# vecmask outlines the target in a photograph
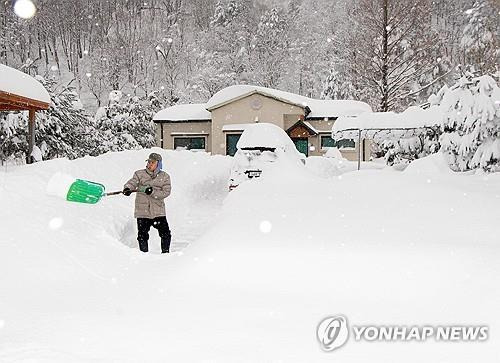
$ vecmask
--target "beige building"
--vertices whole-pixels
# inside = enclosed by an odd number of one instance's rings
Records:
[[[157,113],[153,119],[157,126],[157,134],[158,146],[168,149],[179,149],[201,150],[221,155],[235,155],[237,142],[248,124],[259,122],[273,123],[287,132],[299,151],[308,156],[321,156],[331,147],[337,147],[345,158],[356,161],[358,148],[357,140],[348,139],[335,142],[331,137],[332,127],[336,119],[341,116],[356,116],[364,112],[371,112],[370,106],[364,102],[348,100],[317,100],[286,92],[267,88],[247,85],[237,85],[228,87],[218,92],[205,104],[189,104],[172,106]],[[362,159],[367,159],[369,151],[367,145],[363,145]]]

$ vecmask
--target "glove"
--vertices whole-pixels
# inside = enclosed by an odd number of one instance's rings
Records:
[[[139,192],[142,192],[148,195],[151,195],[153,191],[153,188],[150,186],[140,186],[138,189]]]
[[[122,192],[125,196],[130,196],[132,192],[129,188],[124,188]]]

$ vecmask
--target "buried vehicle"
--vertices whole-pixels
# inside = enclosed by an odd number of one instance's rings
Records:
[[[277,161],[286,159],[297,164],[304,165],[306,159],[305,155],[299,152],[290,138],[283,129],[273,124],[265,123],[257,123],[246,126],[237,144],[237,149],[231,170],[229,182],[229,190],[231,191],[243,182],[259,177]]]

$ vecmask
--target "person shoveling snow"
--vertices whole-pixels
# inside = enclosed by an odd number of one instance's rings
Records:
[[[161,247],[162,253],[169,253],[171,238],[171,234],[167,220],[166,215],[164,199],[170,195],[171,189],[171,183],[169,174],[161,170],[162,166],[162,156],[156,153],[151,153],[148,158],[146,168],[136,171],[133,176],[124,186],[122,193],[127,196],[130,196],[132,192],[136,191],[135,207],[134,216],[137,220],[139,249],[143,252],[148,252],[148,247],[149,231],[152,226],[157,229],[161,240]]]
[[[170,176],[162,170],[162,156],[156,153],[150,153],[145,169],[137,170],[121,191],[107,192],[104,185],[96,182],[74,178],[68,175],[59,172],[52,177],[47,186],[47,194],[64,198],[68,201],[87,204],[97,204],[103,197],[121,194],[128,196],[136,192],[134,217],[137,218],[139,248],[143,252],[148,252],[149,231],[152,226],[158,230],[161,241],[162,253],[169,253],[171,234],[166,216],[164,199],[170,195],[171,189]]]

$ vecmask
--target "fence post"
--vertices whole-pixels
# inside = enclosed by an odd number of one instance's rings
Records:
[[[361,146],[362,148],[361,141],[361,129],[358,129],[358,163],[357,170],[360,170],[361,156]]]

